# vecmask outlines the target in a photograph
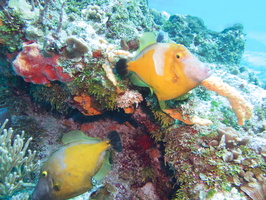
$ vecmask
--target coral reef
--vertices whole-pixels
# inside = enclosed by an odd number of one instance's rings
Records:
[[[249,142],[250,138],[241,138],[241,135],[235,130],[229,127],[221,127],[217,129],[217,131],[209,129],[202,130],[197,128],[196,126],[192,127],[181,126],[179,127],[168,131],[166,138],[166,149],[165,159],[176,171],[175,175],[180,183],[180,189],[177,194],[178,199],[199,199],[201,195],[206,197],[211,193],[215,193],[222,190],[230,192],[233,186],[238,189],[241,185],[239,192],[243,191],[250,196],[253,195],[263,196],[263,187],[265,186],[258,184],[264,179],[263,175],[265,172],[265,158],[262,153],[255,153],[253,149],[246,147],[246,144]],[[253,187],[248,182],[254,182],[254,186],[251,191],[249,187]],[[241,178],[246,176],[250,173],[250,178]],[[251,199],[262,199],[256,197]],[[253,173],[257,173],[255,178]]]
[[[111,184],[117,190],[114,193],[114,199],[120,200],[125,199],[132,199],[136,198],[145,199],[158,199],[167,200],[170,192],[170,188],[172,187],[169,177],[165,174],[164,169],[160,164],[162,156],[151,139],[146,135],[147,133],[143,127],[136,127],[136,128],[127,121],[122,124],[116,122],[109,119],[110,120],[102,120],[94,122],[84,123],[81,126],[81,130],[91,137],[96,137],[105,138],[109,131],[114,130],[119,131],[121,139],[123,143],[123,152],[113,154],[113,170],[111,170],[102,184]],[[146,190],[150,188],[150,193]]]
[[[62,54],[65,58],[70,59],[74,59],[72,58],[78,59],[83,55],[88,52],[88,48],[84,41],[82,41],[74,37],[69,37],[67,38],[66,39],[66,43],[67,45],[63,51]]]
[[[90,198],[119,199],[245,199],[262,200],[265,196],[265,167],[266,93],[253,73],[244,66],[239,65],[245,44],[245,36],[242,25],[237,24],[220,32],[208,30],[201,19],[191,16],[173,15],[149,9],[147,1],[135,0],[118,1],[114,0],[65,1],[53,0],[36,1],[22,0],[12,0],[0,2],[0,62],[0,107],[8,110],[11,123],[16,135],[22,128],[28,136],[35,138],[23,142],[24,134],[12,137],[12,129],[4,131],[2,125],[0,139],[8,135],[10,149],[19,143],[23,153],[17,154],[32,161],[34,155],[42,162],[54,151],[62,145],[61,138],[63,134],[71,130],[81,130],[89,136],[105,139],[108,132],[115,130],[120,134],[123,144],[123,151],[120,155],[112,152],[112,169],[105,179],[90,192],[75,198],[80,200]],[[118,60],[122,58],[129,60],[133,58],[139,45],[138,37],[145,32],[158,33],[160,29],[166,31],[164,37],[159,33],[160,42],[173,42],[183,44],[213,71],[213,75],[188,93],[180,97],[162,102],[158,101],[155,94],[148,89],[135,86],[128,80],[119,78],[114,68]],[[13,187],[1,186],[4,181],[3,177],[0,184],[0,190],[4,189],[3,198],[28,199],[29,193],[21,190],[25,184],[14,179],[6,181],[15,181]],[[27,152],[28,146],[36,151]],[[21,174],[25,168],[20,166]],[[5,148],[1,142],[1,149]]]
[[[181,107],[174,109],[162,109],[162,111],[166,113],[170,116],[175,119],[177,119],[181,121],[186,124],[191,125],[196,124],[204,126],[208,126],[212,124],[212,122],[211,121],[207,119],[203,119],[197,116],[191,116],[187,114],[184,114]]]
[[[0,137],[0,148],[1,152],[0,154],[1,164],[0,170],[1,174],[0,179],[0,198],[3,198],[7,196],[11,196],[14,192],[23,188],[29,187],[33,187],[35,185],[28,182],[28,178],[30,174],[38,170],[39,166],[39,162],[35,163],[33,160],[37,152],[35,151],[28,150],[28,147],[33,138],[29,138],[24,144],[24,131],[20,135],[16,135],[13,139],[13,128],[4,129],[7,122],[6,120],[2,125],[0,129],[1,134]]]
[[[54,82],[49,85],[49,87],[46,85],[32,84],[30,88],[30,93],[35,102],[41,103],[52,110],[57,111],[57,112],[66,114],[70,112],[72,110],[67,100],[70,98],[70,92],[68,87],[64,84],[60,82]]]

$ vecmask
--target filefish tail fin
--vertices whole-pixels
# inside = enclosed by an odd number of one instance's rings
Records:
[[[118,152],[122,152],[122,143],[119,135],[118,132],[114,131],[113,131],[109,133],[107,138],[109,139],[109,142],[114,150]]]
[[[117,73],[121,79],[124,79],[125,77],[128,73],[129,72],[127,68],[128,68],[127,64],[127,60],[125,59],[121,59],[116,63],[115,68],[116,75]]]

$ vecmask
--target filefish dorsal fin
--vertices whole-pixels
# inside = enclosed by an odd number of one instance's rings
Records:
[[[62,142],[65,144],[67,144],[78,141],[90,141],[90,143],[97,143],[101,141],[99,138],[97,138],[89,137],[82,132],[83,131],[77,130],[74,130],[70,131],[64,134],[62,138]]]
[[[155,34],[151,32],[146,32],[148,33],[145,33],[140,37],[139,42],[140,42],[139,44],[139,48],[136,54],[137,56],[138,54],[139,53],[148,46],[157,42],[156,41],[157,38]]]

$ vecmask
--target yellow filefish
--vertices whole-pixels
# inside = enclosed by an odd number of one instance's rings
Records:
[[[101,181],[110,170],[111,166],[109,162],[110,153],[106,150],[111,146],[117,151],[121,152],[122,147],[119,135],[116,131],[110,132],[106,141],[101,141],[97,138],[90,138],[80,131],[76,130],[67,133],[63,136],[62,140],[65,145],[52,154],[46,162],[42,166],[38,183],[32,195],[32,200],[62,200],[72,198],[90,190],[92,187],[92,177],[97,181]]]
[[[126,74],[124,68],[126,64],[126,69],[134,73],[130,77],[134,85],[149,87],[156,95],[159,100],[168,100],[176,98],[188,92],[192,89],[199,85],[202,81],[210,76],[209,69],[183,45],[172,43],[157,43],[155,35],[152,33],[145,33],[140,40],[140,47],[137,54],[133,60],[127,63],[123,60],[119,61],[116,66],[116,70],[118,74],[122,75]]]

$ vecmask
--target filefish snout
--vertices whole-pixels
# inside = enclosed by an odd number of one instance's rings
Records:
[[[32,195],[32,200],[52,200],[50,188],[49,190],[50,187],[49,187],[47,179],[40,179]]]
[[[184,67],[184,72],[187,76],[190,79],[196,82],[200,82],[202,81],[211,75],[210,69],[195,56],[189,52],[189,55],[183,58],[182,61],[183,65],[187,67]]]

